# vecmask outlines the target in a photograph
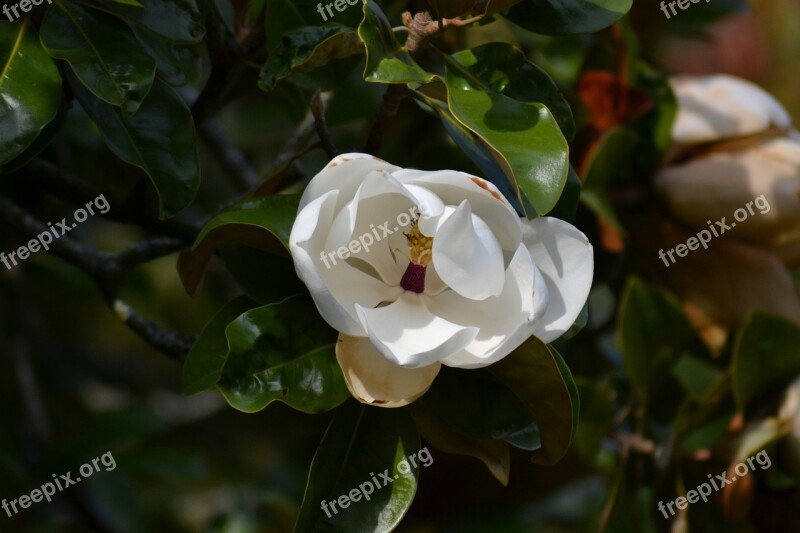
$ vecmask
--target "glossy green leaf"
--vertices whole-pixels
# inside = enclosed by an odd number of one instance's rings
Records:
[[[637,278],[632,278],[626,288],[620,304],[619,345],[624,367],[632,386],[643,404],[648,404],[671,377],[670,370],[682,354],[687,353],[706,356],[707,350],[696,334],[676,298],[662,289],[648,285]],[[668,394],[673,397],[677,397],[674,389],[670,388]]]
[[[531,414],[519,398],[506,386],[490,373],[479,370],[467,372],[446,368],[442,368],[432,386],[421,400],[432,412],[436,417],[462,434],[480,440],[511,439],[516,446],[532,451],[537,449],[541,446],[539,430]]]
[[[499,162],[501,158],[497,152],[487,145],[453,116],[446,104],[426,97],[425,102],[436,111],[445,129],[452,139],[479,169],[483,172],[485,177],[495,185],[519,214],[524,212],[522,205],[503,168]]]
[[[140,25],[152,31],[173,42],[189,44],[199,42],[205,34],[202,15],[196,0],[140,0],[143,7],[139,7],[100,0],[76,0],[76,2],[117,16],[128,22]]]
[[[228,341],[225,335],[225,330],[230,323],[247,311],[254,308],[257,304],[245,296],[239,296],[228,303],[208,322],[200,335],[193,345],[184,364],[182,380],[182,393],[189,395],[195,394],[208,390],[214,390],[220,378],[228,356],[229,348]]]
[[[783,318],[762,313],[754,313],[743,327],[736,341],[733,358],[733,386],[734,396],[740,409],[747,412],[755,403],[769,395],[784,388],[796,377],[800,374],[800,358],[797,354],[797,349],[800,344],[800,328],[794,324]]]
[[[274,401],[280,401],[304,413],[320,413],[334,408],[350,397],[343,375],[335,356],[335,346],[338,333],[321,320],[310,296],[303,295],[247,311],[228,325],[225,332],[230,349],[218,386],[231,406],[245,412],[257,412]]]
[[[321,26],[304,26],[285,33],[261,70],[259,86],[264,91],[271,91],[276,83],[298,73],[306,73],[328,64],[335,59],[341,59],[362,53],[363,45],[355,31],[337,23],[328,23]]]
[[[114,17],[59,0],[46,13],[42,26],[40,39],[45,49],[52,57],[67,61],[80,81],[102,101],[121,107],[125,113],[131,115],[137,111],[153,84],[156,66],[154,60],[139,48],[136,38],[124,23]]]
[[[534,463],[547,465],[556,463],[565,455],[576,430],[580,408],[578,391],[569,369],[558,352],[547,346],[535,337],[531,337],[523,345],[503,359],[489,367],[489,371],[516,394],[529,411],[539,427],[541,434],[541,448],[534,453],[532,459]]]
[[[207,45],[203,42],[192,45],[175,44],[152,32],[139,25],[131,24],[130,27],[143,49],[155,60],[158,75],[173,87],[181,87],[191,83],[196,83],[202,79],[204,64],[209,63]]]
[[[546,214],[555,206],[567,181],[569,169],[568,144],[553,116],[544,104],[522,102],[492,91],[475,90],[465,80],[461,70],[448,65],[447,70],[448,106],[453,115],[467,128],[474,133],[501,157],[500,164],[516,191],[516,195],[530,217]],[[529,214],[526,200],[535,212]]]
[[[624,16],[630,9],[632,5],[632,0],[522,0],[524,1],[512,7],[507,17],[516,24],[532,32],[548,35],[564,35],[590,33],[606,28]]]
[[[363,76],[366,81],[380,83],[426,83],[434,79],[434,75],[423,70],[411,57],[395,38],[390,22],[379,6],[372,0],[367,0],[364,6],[364,18],[358,29],[358,34],[366,47],[366,65]]]
[[[430,458],[427,465],[434,460],[428,449],[420,450],[420,439],[413,421],[404,410],[373,408],[351,401],[338,410],[318,449],[311,466],[305,493],[294,531],[300,533],[325,530],[348,532],[373,531],[388,532],[395,528],[408,510],[415,496],[420,463],[426,464],[415,456],[417,467],[405,468],[411,464],[402,462],[406,457],[423,455],[422,459]],[[349,498],[354,497],[343,509],[338,502],[343,496]],[[360,487],[364,493],[373,489],[368,501],[362,495],[355,496]],[[391,484],[384,481],[381,473],[392,479]],[[327,502],[327,511],[323,509],[322,502]],[[331,501],[336,502],[331,509]]]
[[[493,42],[460,52],[449,56],[453,76],[447,85],[458,84],[459,89],[493,91],[521,102],[542,103],[550,110],[566,138],[571,139],[575,133],[575,125],[570,107],[560,89],[545,71],[527,59],[521,50],[507,43]]]
[[[244,200],[227,209],[208,222],[198,236],[191,250],[183,252],[179,258],[178,269],[186,289],[191,294],[195,293],[213,253],[221,243],[238,243],[279,255],[288,256],[288,241],[299,203],[300,195],[276,195]]]
[[[54,62],[44,51],[28,18],[15,23],[0,23],[0,164],[4,164],[18,156],[33,143],[48,123],[55,118],[61,103],[61,78]]]
[[[700,400],[707,394],[722,375],[722,371],[708,362],[696,357],[684,354],[678,360],[672,369],[672,372],[688,396],[696,400]]]
[[[41,132],[31,144],[19,155],[5,164],[0,165],[0,174],[6,174],[14,172],[23,167],[52,143],[64,124],[68,115],[68,108],[65,102],[59,108],[55,118],[47,124]]]
[[[85,111],[100,129],[110,149],[124,161],[141,169],[147,174],[158,193],[160,218],[172,216],[188,206],[193,200],[200,183],[200,173],[193,118],[186,104],[171,88],[159,81],[155,82],[148,96],[134,116],[126,117],[120,110],[101,101],[80,86],[78,82],[70,79],[72,88]]]
[[[470,437],[456,430],[436,415],[426,402],[416,401],[408,407],[423,438],[437,449],[450,454],[464,455],[476,458],[484,463],[491,473],[502,485],[507,486],[510,473],[510,449],[507,442],[500,440],[481,440]]]

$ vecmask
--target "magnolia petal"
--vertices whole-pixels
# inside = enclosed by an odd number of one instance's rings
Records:
[[[520,244],[509,265],[502,293],[498,296],[479,301],[466,298],[450,290],[428,300],[428,306],[432,312],[453,322],[464,324],[475,324],[481,329],[474,341],[463,350],[442,360],[445,365],[463,368],[476,368],[486,366],[502,359],[532,335],[535,318],[535,284],[536,270],[526,246]],[[547,294],[539,297],[540,302],[547,302]],[[546,292],[546,287],[537,289]]]
[[[339,200],[335,208],[336,213],[342,209],[347,202],[354,197],[357,190],[368,174],[373,171],[385,171],[392,174],[400,168],[367,154],[359,153],[346,153],[336,157],[321,171],[311,179],[301,198],[299,208],[303,209],[307,204],[329,192],[335,190],[339,190]]]
[[[672,135],[674,141],[683,144],[693,144],[758,133],[772,126],[787,128],[791,126],[791,118],[781,104],[767,92],[751,82],[728,75],[714,75],[710,76],[679,76],[669,80],[678,101],[678,112],[673,126]]]
[[[465,199],[439,226],[433,239],[432,256],[438,274],[448,286],[463,296],[476,300],[483,300],[489,297],[499,295],[502,291],[505,278],[505,268],[502,250],[492,231],[486,223],[472,213],[469,203]]]
[[[430,365],[418,368],[405,368],[394,364],[386,359],[367,338],[350,336],[341,334],[336,347],[336,356],[344,375],[347,386],[353,396],[362,403],[388,408],[401,407],[412,402],[421,396],[428,390],[441,367],[440,363],[436,362]]]
[[[307,286],[322,317],[336,330],[352,335],[367,335],[355,313],[355,299],[366,305],[376,305],[382,301],[393,300],[403,290],[396,287],[391,287],[341,261],[333,265],[330,258],[326,258],[330,267],[326,267],[321,256],[325,251],[322,245],[325,238],[324,228],[328,228],[332,223],[338,192],[330,191],[301,209],[293,226],[289,241],[297,274]],[[352,290],[353,286],[360,288],[357,292]]]
[[[550,217],[543,217],[529,221],[523,221],[523,241],[527,247],[535,264],[541,272],[548,289],[548,302],[543,314],[536,317],[534,334],[545,343],[553,342],[572,326],[586,302],[591,288],[593,273],[593,249],[586,236],[570,224],[559,219]]]
[[[453,323],[430,312],[419,295],[406,291],[396,301],[385,307],[367,308],[357,304],[356,309],[362,324],[373,344],[384,357],[394,364],[409,368],[417,368],[426,366],[460,351],[472,342],[478,333],[478,327],[466,327]]]
[[[457,205],[467,199],[473,212],[491,227],[503,250],[514,251],[521,241],[521,231],[518,215],[496,187],[490,182],[464,173],[446,170],[444,171],[430,172],[415,170],[400,170],[393,174],[402,183],[413,184],[423,187],[437,195],[446,205]]]

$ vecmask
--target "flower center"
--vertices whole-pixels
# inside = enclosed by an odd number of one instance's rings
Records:
[[[426,268],[432,257],[432,250],[433,238],[423,235],[419,229],[418,223],[418,219],[412,222],[412,226],[410,231],[404,234],[407,240],[409,248],[409,258],[410,262],[403,276],[400,284],[403,289],[414,292],[418,294],[424,292]]]

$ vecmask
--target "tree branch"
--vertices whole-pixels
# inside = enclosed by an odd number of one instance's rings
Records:
[[[369,132],[367,141],[364,148],[364,152],[371,154],[376,154],[381,148],[388,124],[393,118],[397,116],[401,102],[410,94],[405,84],[392,84],[388,86],[383,98],[382,103]]]
[[[163,237],[137,243],[118,253],[101,252],[63,235],[51,243],[49,252],[76,267],[93,280],[108,306],[115,310],[126,325],[141,338],[153,347],[179,360],[184,359],[193,342],[173,332],[168,331],[141,317],[130,307],[118,301],[116,297],[126,276],[131,269],[141,264],[170,254],[182,248],[184,244],[182,240]],[[48,227],[11,201],[0,195],[0,224],[21,233],[26,237],[49,232]],[[125,314],[121,313],[119,309],[125,309]]]
[[[333,159],[339,154],[327,125],[325,114],[325,102],[319,88],[314,94],[310,103],[310,108],[313,116],[316,131],[322,146],[329,158]]]

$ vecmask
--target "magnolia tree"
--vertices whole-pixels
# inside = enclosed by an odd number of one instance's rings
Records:
[[[754,24],[745,1],[675,2],[632,6],[632,0],[337,0],[329,3],[306,0],[27,0],[4,6],[0,30],[0,354],[0,422],[0,523],[10,530],[391,531],[395,530],[533,531],[797,530],[800,471],[800,299],[800,138],[783,103],[757,84],[732,74],[758,77],[759,46],[750,47],[746,66],[694,46],[729,46]]]

